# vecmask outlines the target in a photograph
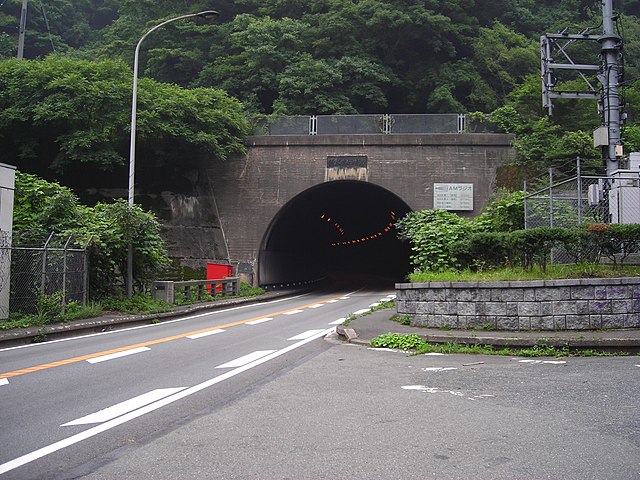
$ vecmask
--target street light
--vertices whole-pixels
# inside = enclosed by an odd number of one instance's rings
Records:
[[[135,49],[133,71],[132,105],[131,114],[130,141],[129,170],[128,195],[128,202],[129,206],[133,206],[134,202],[135,161],[136,125],[137,97],[138,68],[140,47],[143,41],[150,33],[167,24],[179,20],[194,17],[209,19],[215,18],[220,14],[216,11],[210,10],[188,14],[169,19],[155,26],[146,32],[140,39],[137,44]],[[133,246],[131,240],[128,246],[127,269],[127,294],[130,298],[133,293]]]

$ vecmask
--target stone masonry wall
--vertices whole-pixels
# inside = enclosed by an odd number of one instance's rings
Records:
[[[498,330],[572,330],[630,328],[640,328],[640,278],[619,278],[615,279],[587,279],[501,282],[437,282],[396,284],[398,314],[410,316],[412,326],[439,327],[464,329],[490,326]]]

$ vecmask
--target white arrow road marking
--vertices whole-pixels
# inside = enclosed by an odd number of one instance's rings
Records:
[[[291,345],[259,359],[253,362],[220,375],[192,387],[188,388],[150,404],[91,428],[87,430],[34,451],[0,465],[0,475],[67,447],[75,444],[109,430],[134,419],[196,393],[278,357],[296,349],[316,339],[333,333],[336,329],[332,327],[319,333],[314,336]]]
[[[310,337],[315,335],[324,330],[316,329],[318,330],[309,330],[293,337],[292,337],[287,340],[303,340]]]
[[[147,347],[141,347],[102,356],[100,357],[92,358],[85,361],[93,364],[102,362],[107,361],[118,358],[144,352],[151,349]]]
[[[552,361],[532,360],[520,360],[519,363],[540,364],[545,364],[562,365],[568,363],[565,361]]]
[[[157,389],[104,409],[97,412],[80,418],[60,426],[66,426],[81,425],[95,423],[102,423],[113,419],[130,412],[161,399],[185,389],[186,387],[175,388]]]
[[[339,319],[329,323],[331,325],[337,325],[341,324],[346,321],[346,318],[341,318]]]
[[[286,312],[285,311],[284,315],[292,315],[297,314],[303,312],[303,310],[292,310],[294,311]]]
[[[3,385],[7,385],[9,382],[7,378],[3,378],[1,379],[0,380],[0,386]]]
[[[187,337],[187,338],[192,339],[197,339],[225,332],[225,330],[223,329],[217,329],[213,330],[188,336]]]
[[[272,316],[267,318],[264,318],[252,321],[245,323],[248,325],[255,325],[273,320]]]
[[[275,350],[266,350],[264,351],[256,351],[252,353],[238,358],[229,362],[223,364],[214,368],[220,369],[223,368],[234,368],[241,367],[272,353],[277,351]]]

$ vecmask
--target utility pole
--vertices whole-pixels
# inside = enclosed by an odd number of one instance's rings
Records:
[[[613,0],[602,0],[603,35],[592,35],[588,28],[577,34],[569,34],[566,29],[556,34],[546,34],[541,37],[542,93],[542,105],[548,109],[548,114],[553,115],[553,98],[597,99],[602,119],[602,125],[594,133],[594,146],[602,148],[603,159],[606,164],[607,175],[618,169],[618,161],[624,154],[621,141],[622,106],[620,100],[620,86],[622,74],[621,60],[622,54],[622,39],[615,31],[615,23],[619,18],[613,11]],[[569,46],[585,40],[599,42],[601,46],[600,64],[582,64],[574,62],[567,50]],[[556,88],[556,72],[563,71],[576,71],[586,84],[587,89],[578,91],[563,91]],[[596,75],[600,88],[593,86],[587,76],[589,72]],[[556,63],[552,57],[556,54],[564,58],[568,63]]]
[[[19,35],[18,44],[17,59],[23,59],[24,54],[25,32],[26,28],[27,10],[27,6],[28,0],[22,0],[21,14],[19,28]]]

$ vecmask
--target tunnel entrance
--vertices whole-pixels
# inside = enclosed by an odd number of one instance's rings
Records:
[[[277,287],[324,278],[338,282],[366,280],[369,284],[374,281],[392,283],[403,279],[409,271],[410,248],[408,243],[398,240],[394,223],[411,211],[407,204],[394,194],[383,188],[367,182],[344,180],[324,183],[306,190],[285,204],[271,222],[262,240],[259,258],[258,276],[259,284],[264,287]]]

